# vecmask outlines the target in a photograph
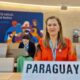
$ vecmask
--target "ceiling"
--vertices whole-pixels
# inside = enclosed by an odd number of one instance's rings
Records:
[[[0,0],[1,1],[9,2],[20,3],[31,4],[44,5],[57,6],[65,5],[68,6],[80,6],[80,0]]]

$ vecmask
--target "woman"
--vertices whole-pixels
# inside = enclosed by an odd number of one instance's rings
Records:
[[[28,50],[29,56],[31,56],[33,58],[34,58],[35,50],[36,52],[35,44],[34,43],[30,41],[30,36],[27,34],[23,36],[22,41],[19,46],[19,48],[25,48],[26,50],[27,52]]]
[[[30,36],[27,34],[23,36],[22,41],[19,46],[19,48],[24,48],[26,53],[26,51],[30,54],[27,56],[19,56],[17,59],[17,72],[22,72],[23,70],[24,61],[33,61],[34,55],[36,50],[35,45],[35,44],[30,41]]]
[[[63,37],[62,30],[62,26],[60,21],[57,17],[53,16],[52,16],[48,18],[47,17],[46,23],[46,27],[43,29],[45,30],[44,33],[45,31],[44,39],[39,41],[38,50],[35,56],[34,60],[38,61],[42,60],[43,61],[75,61],[76,60],[76,56],[73,50],[71,41],[68,39]]]

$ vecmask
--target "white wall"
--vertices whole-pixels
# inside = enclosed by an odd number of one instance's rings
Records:
[[[54,15],[59,17],[61,21],[63,26],[63,30],[64,36],[66,36],[70,38],[72,41],[72,35],[73,29],[80,28],[80,7],[76,8],[70,8],[67,10],[60,10],[60,7],[51,7],[37,6],[22,5],[17,5],[19,4],[15,5],[11,4],[12,5],[8,4],[0,4],[0,10],[4,10],[17,11],[24,11],[28,12],[26,11],[33,12],[42,12],[44,16],[44,21],[45,21],[47,17]],[[44,25],[45,27],[45,24]]]

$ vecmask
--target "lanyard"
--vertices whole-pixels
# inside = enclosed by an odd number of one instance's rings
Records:
[[[29,45],[30,44],[26,44],[24,47],[26,51],[28,51]]]
[[[55,46],[53,46],[51,39],[49,42],[51,50],[52,50],[52,55],[53,53],[54,60],[56,60],[56,52],[57,48],[58,42],[57,40]]]

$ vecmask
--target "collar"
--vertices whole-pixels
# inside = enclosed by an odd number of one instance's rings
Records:
[[[50,39],[50,41],[49,42],[51,50],[52,50],[52,54],[54,58],[55,61],[56,59],[56,54],[58,43],[58,42],[57,40],[55,46]]]

